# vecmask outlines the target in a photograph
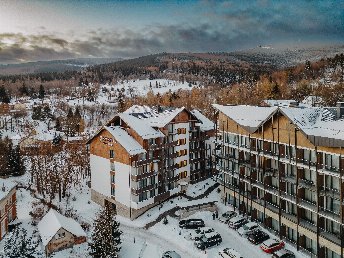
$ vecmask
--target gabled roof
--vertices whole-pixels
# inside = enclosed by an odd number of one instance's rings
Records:
[[[214,128],[214,123],[209,119],[205,116],[199,111],[195,109],[190,112],[200,121],[200,130],[202,131],[206,131],[213,130]]]
[[[43,245],[46,246],[52,239],[58,231],[62,228],[74,235],[79,237],[82,236],[86,236],[86,234],[79,224],[74,220],[70,218],[68,218],[62,215],[53,209],[50,209],[50,210],[42,219],[38,224],[38,228],[42,241]]]
[[[123,129],[119,126],[105,126],[104,129],[106,129],[115,139],[130,155],[134,155],[142,153],[146,153],[146,150],[132,137]]]
[[[122,113],[118,115],[124,122],[140,136],[144,139],[148,139],[155,138],[163,137],[165,136],[161,131],[157,130],[156,130],[152,127],[150,125],[147,121],[138,118],[134,116],[127,113]]]
[[[15,182],[11,181],[8,179],[9,180],[0,179],[0,200],[1,200],[7,196],[12,190],[12,189],[16,187],[18,185]]]
[[[169,123],[180,113],[185,110],[187,112],[193,116],[195,120],[198,120],[195,116],[184,107],[178,108],[165,108],[161,110],[158,109],[160,108],[151,108],[147,106],[145,106],[133,105],[133,106],[126,110],[124,113],[133,115],[139,119],[147,121],[148,124],[153,127],[162,128],[166,126]]]
[[[250,133],[254,132],[266,121],[277,111],[278,107],[266,107],[250,106],[244,105],[230,106],[226,106],[215,104],[213,104],[213,107],[223,113]]]

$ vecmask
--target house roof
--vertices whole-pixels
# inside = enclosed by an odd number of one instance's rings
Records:
[[[136,132],[144,139],[148,139],[155,138],[164,137],[165,135],[160,131],[155,129],[146,121],[142,119],[137,118],[137,117],[127,113],[122,113],[118,115],[124,122]]]
[[[253,133],[275,113],[279,112],[289,119],[309,140],[313,145],[324,146],[339,147],[344,146],[344,119],[337,119],[335,109],[319,107],[269,107],[247,106],[237,105],[239,106],[225,106],[214,104],[213,106],[248,131],[248,132]]]
[[[17,184],[15,182],[7,180],[1,179],[0,180],[0,200],[1,200],[7,196],[12,189],[16,187]]]
[[[238,124],[251,133],[255,132],[262,124],[266,121],[277,111],[278,107],[263,107],[243,105],[231,106],[226,106],[215,104],[212,106],[223,113]]]
[[[86,234],[79,224],[74,220],[70,218],[68,218],[62,215],[53,209],[50,209],[50,210],[42,219],[38,224],[38,228],[42,241],[43,245],[46,246],[60,229],[62,228],[74,235],[77,236],[86,236]]]
[[[153,108],[146,106],[133,105],[133,106],[126,110],[124,113],[133,115],[134,116],[140,119],[147,121],[147,122],[150,126],[160,128],[164,127],[169,123],[181,112],[185,110],[186,111],[192,115],[195,119],[196,120],[198,120],[195,116],[184,107],[178,108],[161,108],[161,110],[158,108]]]
[[[123,129],[119,126],[106,126],[104,127],[115,139],[130,155],[134,155],[142,153],[146,153],[146,150],[132,137]]]
[[[195,109],[190,112],[200,121],[200,130],[202,131],[206,131],[213,130],[214,128],[214,123],[209,119],[205,116],[199,111]]]

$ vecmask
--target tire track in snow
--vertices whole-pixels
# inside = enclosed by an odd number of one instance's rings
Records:
[[[160,246],[164,249],[169,250],[173,250],[179,253],[184,257],[184,256],[190,258],[198,258],[201,256],[198,254],[196,254],[192,252],[192,250],[185,249],[181,249],[181,247],[172,242],[170,242],[167,240],[161,237],[156,235],[151,232],[141,228],[132,227],[121,224],[120,227],[122,229],[123,233],[134,237],[139,237],[143,239],[147,242],[155,244]]]

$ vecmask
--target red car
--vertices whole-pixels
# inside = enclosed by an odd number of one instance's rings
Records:
[[[267,240],[261,244],[260,248],[265,252],[268,253],[273,253],[278,250],[282,249],[285,245],[286,244],[282,241],[275,239],[269,239]]]

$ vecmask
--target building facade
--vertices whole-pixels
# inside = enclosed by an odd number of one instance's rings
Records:
[[[8,232],[9,230],[9,224],[17,218],[16,201],[16,184],[2,180],[0,180],[0,234],[0,242]]]
[[[275,232],[282,238],[287,239],[295,244],[299,250],[303,250],[315,257],[325,257],[334,258],[343,257],[344,232],[343,228],[344,158],[344,122],[342,118],[341,109],[312,108],[272,107],[238,106],[231,106],[213,105],[216,111],[217,118],[216,125],[216,144],[214,152],[216,159],[216,166],[223,189],[222,196],[224,201],[231,204],[242,214],[262,223],[266,227]]]
[[[150,208],[165,200],[171,196],[184,190],[188,183],[196,182],[207,178],[213,174],[211,159],[211,148],[212,144],[210,139],[214,134],[213,123],[197,111],[191,112],[184,108],[151,108],[144,106],[134,106],[113,118],[88,142],[90,146],[91,182],[91,197],[93,201],[103,205],[107,201],[115,205],[118,214],[134,219]]]

